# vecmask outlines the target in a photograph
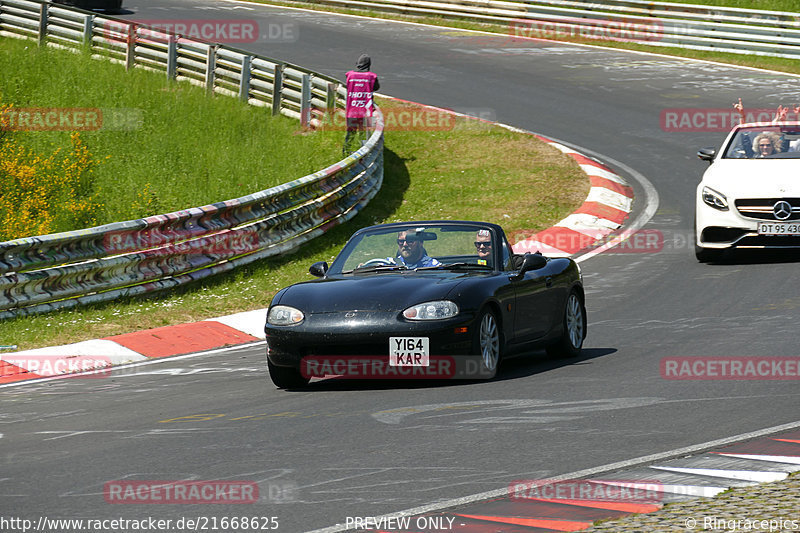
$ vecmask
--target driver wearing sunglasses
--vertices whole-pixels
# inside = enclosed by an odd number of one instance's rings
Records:
[[[397,235],[398,251],[398,263],[406,266],[411,269],[426,267],[437,266],[441,264],[438,260],[427,255],[421,240],[418,240],[418,236],[413,232],[402,231]]]
[[[482,229],[477,232],[474,244],[475,245],[478,257],[478,264],[488,264],[491,262],[492,254],[492,250],[491,235],[489,231],[485,229]]]

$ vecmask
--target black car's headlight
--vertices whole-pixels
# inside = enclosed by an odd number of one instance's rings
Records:
[[[302,311],[293,307],[281,305],[276,305],[269,310],[267,320],[268,324],[280,326],[293,325],[298,324],[304,320],[304,315]]]
[[[713,208],[724,211],[728,211],[727,197],[721,193],[709,187],[704,186],[701,193],[703,202]]]
[[[458,306],[454,302],[446,300],[432,301],[423,303],[410,307],[403,311],[403,315],[406,319],[413,320],[434,320],[450,318],[456,316],[459,312]]]

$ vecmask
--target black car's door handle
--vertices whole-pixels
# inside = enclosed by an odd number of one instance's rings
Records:
[[[548,288],[551,287],[553,282],[551,276],[547,276],[545,280],[547,289]]]

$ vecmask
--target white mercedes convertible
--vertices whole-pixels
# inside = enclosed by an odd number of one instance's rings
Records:
[[[800,122],[741,124],[732,130],[719,151],[712,148],[698,150],[698,157],[711,163],[696,190],[695,251],[698,260],[702,262],[718,259],[727,251],[739,248],[800,248]]]

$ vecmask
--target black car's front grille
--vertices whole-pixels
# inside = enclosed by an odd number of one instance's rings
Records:
[[[765,199],[761,199],[739,199],[735,201],[735,205],[739,213],[743,216],[754,219],[763,220],[800,220],[800,198],[771,198]],[[775,204],[782,201],[788,202],[791,207],[791,212],[787,218],[778,219],[775,215]]]
[[[331,356],[389,356],[389,347],[388,342],[377,344],[359,344],[337,345],[320,345],[312,347],[305,347],[300,350],[302,355]]]

